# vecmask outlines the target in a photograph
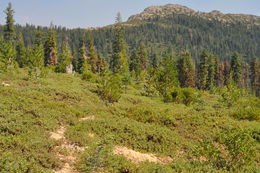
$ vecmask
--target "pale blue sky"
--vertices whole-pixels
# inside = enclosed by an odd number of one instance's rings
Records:
[[[208,12],[214,10],[219,10],[225,13],[241,13],[252,14],[260,16],[260,0],[0,0],[0,24],[3,24],[5,20],[3,12],[7,5],[7,3],[11,1],[15,10],[15,19],[17,23],[22,24],[29,23],[31,24],[48,26],[52,20],[54,24],[74,28],[81,27],[83,28],[108,25],[113,23],[117,12],[122,12],[123,20],[127,20],[128,16],[141,12],[145,8],[152,5],[177,4],[184,5],[198,11]]]

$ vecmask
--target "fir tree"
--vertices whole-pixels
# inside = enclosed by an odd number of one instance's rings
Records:
[[[155,86],[156,88],[163,97],[166,97],[169,91],[173,88],[178,86],[179,85],[178,78],[178,74],[175,63],[168,55],[165,59],[163,59],[161,67],[158,68],[155,73]]]
[[[210,55],[208,54],[210,53],[204,50],[202,53],[201,57],[200,55],[200,60],[198,72],[198,88],[203,90],[207,88],[208,71],[208,60]]]
[[[45,42],[44,48],[45,64],[46,65],[52,65],[56,66],[58,62],[57,51],[57,46],[56,33],[53,28],[50,28],[49,32],[48,33],[47,38]]]
[[[124,38],[123,28],[119,25],[116,25],[115,30],[115,37],[113,43],[113,51],[111,64],[111,68],[113,73],[119,73],[123,75],[127,75],[129,73],[129,69],[127,51],[127,47]]]
[[[191,57],[191,53],[186,51],[187,52],[181,52],[177,61],[178,77],[180,84],[181,87],[194,87],[195,85],[195,67]]]
[[[224,85],[229,85],[231,81],[231,67],[229,62],[227,61],[225,61],[224,64],[224,72],[223,70],[224,78]]]
[[[57,72],[65,73],[67,72],[67,68],[71,65],[72,61],[72,56],[71,51],[68,44],[68,40],[67,38],[63,41],[61,49],[61,53],[59,54],[58,65],[56,69]]]
[[[11,66],[15,66],[15,60],[16,52],[11,42],[5,42],[0,36],[0,71],[5,71]]]
[[[92,72],[95,73],[99,72],[98,71],[97,63],[98,61],[98,54],[95,48],[93,39],[91,38],[89,38],[88,43],[87,52],[87,56],[89,60],[88,64],[89,63],[90,64]]]
[[[148,68],[148,62],[149,64],[148,57],[148,53],[146,48],[144,44],[144,43],[141,42],[139,45],[138,50],[138,58],[140,62],[140,65],[141,71],[149,69]]]
[[[45,75],[43,71],[44,65],[44,50],[42,44],[39,45],[35,43],[33,48],[27,48],[28,64],[29,69],[28,74],[29,72],[29,77],[36,79],[37,79],[44,76]]]
[[[12,9],[12,5],[13,4],[9,3],[7,9],[5,10],[6,16],[6,23],[4,27],[4,38],[6,42],[13,41],[15,37],[15,27],[14,23],[15,23],[13,16],[14,14],[14,10]]]
[[[20,68],[21,66],[21,68],[24,67],[25,63],[26,63],[26,59],[25,55],[26,53],[26,49],[24,44],[23,35],[20,33],[19,32],[17,41],[16,46],[16,60]]]
[[[141,72],[140,65],[139,67],[140,63],[138,57],[138,53],[136,49],[134,49],[131,54],[130,59],[130,63],[129,68],[130,66],[130,71],[135,73],[136,75],[141,73],[140,70]]]
[[[212,88],[214,85],[215,69],[215,59],[212,54],[209,54],[207,61],[207,66],[208,66],[207,70],[208,74],[207,74],[206,89],[208,90],[212,89]]]
[[[250,80],[252,91],[258,96],[260,96],[260,62],[258,58],[256,57],[254,57],[251,62],[250,65],[250,79],[252,80]]]
[[[233,81],[236,85],[241,85],[242,69],[242,62],[241,58],[239,54],[236,53],[232,55],[231,60],[231,77]]]

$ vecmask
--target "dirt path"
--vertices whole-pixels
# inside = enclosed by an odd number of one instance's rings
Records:
[[[79,152],[82,152],[86,149],[84,147],[80,147],[74,144],[71,144],[65,137],[66,127],[62,126],[60,126],[60,128],[55,132],[51,132],[50,134],[50,138],[60,141],[60,145],[55,148],[56,152],[56,157],[60,159],[61,162],[63,162],[63,166],[61,169],[57,170],[52,170],[56,173],[78,173],[78,171],[74,168],[74,164],[77,159],[77,157],[76,157]],[[96,119],[96,116],[92,115],[90,116],[89,116],[79,119],[79,121],[92,120]],[[94,137],[94,134],[91,133],[87,134],[91,137]],[[64,150],[66,151],[65,153],[64,155]]]
[[[128,159],[135,163],[138,163],[146,161],[155,163],[159,163],[164,164],[170,163],[174,160],[170,157],[164,157],[164,158],[156,156],[155,154],[144,154],[133,150],[126,147],[119,146],[115,146],[113,153],[116,155],[119,155],[123,156]]]
[[[61,141],[61,144],[55,148],[56,152],[56,155],[64,164],[62,168],[58,170],[52,170],[56,173],[78,173],[78,172],[73,166],[76,160],[76,156],[77,152],[84,151],[85,148],[76,146],[77,145],[70,144],[68,140],[66,139],[64,133],[65,135],[66,128],[63,126],[61,126],[56,132],[52,132],[50,135],[50,138]],[[66,155],[62,152],[60,152],[65,150],[66,151]]]

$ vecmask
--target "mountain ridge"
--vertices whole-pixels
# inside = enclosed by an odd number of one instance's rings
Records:
[[[166,4],[168,5],[158,6],[151,6],[144,9],[144,11],[138,14],[130,16],[126,22],[130,22],[140,20],[147,20],[152,19],[158,16],[161,17],[166,17],[175,14],[182,14],[192,16],[203,17],[201,18],[212,20],[216,20],[222,22],[241,22],[249,24],[260,25],[260,16],[253,15],[249,14],[234,14],[228,13],[226,14],[221,12],[217,10],[214,10],[210,12],[204,12],[196,11],[188,7],[176,4]]]

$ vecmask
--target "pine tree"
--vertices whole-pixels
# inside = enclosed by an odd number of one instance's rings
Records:
[[[157,53],[153,53],[151,56],[151,67],[153,68],[157,68],[159,64],[159,59]]]
[[[119,73],[123,75],[124,76],[128,74],[129,73],[129,69],[127,51],[127,47],[124,38],[123,28],[119,25],[118,24],[115,28],[115,37],[113,43],[113,52],[111,60],[111,68],[113,73]]]
[[[224,73],[223,71],[224,77],[224,85],[226,85],[226,86],[230,84],[231,80],[231,67],[229,62],[227,61],[225,61],[224,64]]]
[[[191,57],[191,53],[186,51],[185,52],[181,52],[177,61],[178,77],[180,84],[181,87],[194,87],[195,85],[195,67]]]
[[[138,53],[136,49],[134,49],[131,54],[130,59],[130,63],[129,68],[130,66],[130,71],[135,73],[135,75],[139,74],[141,73],[141,69],[139,65],[140,65],[140,63],[138,57]]]
[[[0,36],[0,71],[5,71],[10,67],[15,65],[15,60],[16,52],[11,42],[5,42]]]
[[[36,30],[35,35],[34,45],[38,45],[37,46],[43,45],[43,33],[41,31],[37,31]]]
[[[44,49],[41,43],[39,46],[36,42],[33,47],[34,48],[27,48],[27,49],[26,53],[27,51],[28,63],[27,62],[29,69],[28,74],[29,72],[29,77],[36,79],[37,79],[44,76],[45,75],[43,71],[44,65]]]
[[[260,96],[260,62],[258,58],[256,57],[254,57],[251,62],[250,65],[250,79],[252,91],[258,96]]]
[[[61,49],[61,53],[59,54],[58,65],[56,69],[56,71],[61,73],[65,73],[67,72],[67,68],[71,65],[72,61],[72,56],[71,51],[68,44],[68,38],[67,38],[63,41]]]
[[[141,71],[146,70],[148,70],[148,62],[149,64],[148,57],[148,53],[146,48],[144,44],[144,43],[141,42],[139,45],[138,50],[138,58],[140,62],[140,65]]]
[[[208,90],[212,89],[212,88],[214,85],[215,69],[215,59],[211,53],[208,58],[207,64],[208,66],[207,72],[208,70],[206,85],[206,89]]]
[[[56,66],[58,62],[57,51],[57,46],[56,33],[53,28],[50,28],[49,32],[48,33],[47,38],[45,42],[44,49],[45,61],[45,65],[51,65]]]
[[[91,70],[91,67],[89,63],[88,64],[89,60],[89,57],[86,56],[86,48],[85,43],[82,39],[80,42],[79,55],[77,65],[77,69],[78,67],[77,71],[81,74],[82,74],[87,71]]]
[[[163,97],[166,97],[169,91],[173,88],[178,86],[179,85],[178,78],[178,74],[175,63],[168,55],[165,59],[163,59],[161,67],[159,67],[156,71],[155,76],[155,82],[154,80],[155,86],[156,88]]]
[[[18,37],[16,45],[16,60],[18,63],[19,67],[22,67],[20,68],[24,67],[25,63],[26,63],[26,59],[25,55],[26,53],[26,49],[24,43],[23,36],[20,32],[18,35]]]
[[[200,60],[198,72],[198,88],[204,90],[207,88],[208,71],[208,60],[210,55],[208,54],[210,53],[204,50],[202,53],[201,57],[200,55]]]
[[[15,27],[14,23],[15,23],[13,16],[14,14],[14,10],[12,9],[12,5],[13,4],[9,3],[7,9],[5,10],[6,16],[6,25],[4,27],[4,38],[6,42],[13,41],[15,37]]]
[[[141,73],[148,70],[148,62],[149,64],[148,57],[148,53],[146,48],[144,44],[142,43],[140,43],[137,50],[134,49],[130,58],[130,70],[135,72],[136,77],[140,77]]]
[[[240,85],[241,85],[242,69],[242,61],[240,55],[236,53],[234,53],[231,58],[231,77],[234,83],[239,86]]]
[[[90,64],[92,72],[95,73],[99,72],[98,71],[97,63],[98,61],[98,54],[95,48],[93,39],[91,37],[88,41],[87,54],[87,58],[88,56],[89,61],[88,63]]]
[[[116,16],[116,20],[115,18],[116,24],[121,23],[122,23],[122,17],[120,12],[118,12]]]
[[[215,76],[216,76],[215,81],[216,82],[216,86],[221,87],[223,87],[225,82],[225,79],[224,74],[225,68],[224,63],[220,63],[222,64],[219,64],[219,67]]]

